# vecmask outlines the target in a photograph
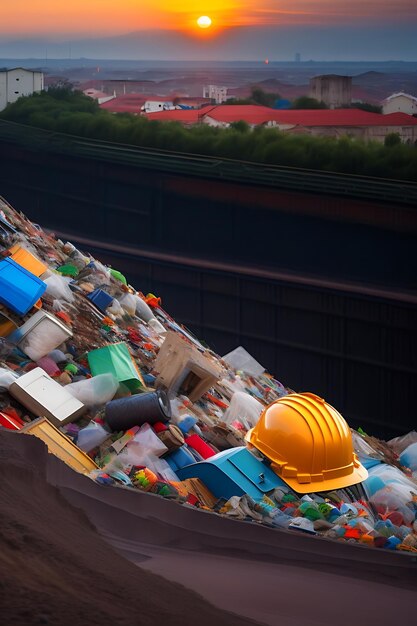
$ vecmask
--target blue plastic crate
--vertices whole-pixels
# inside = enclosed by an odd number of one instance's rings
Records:
[[[0,302],[8,308],[19,315],[23,316],[28,312],[43,294],[46,291],[47,285],[33,274],[9,258],[7,258],[0,262]]]
[[[256,500],[261,500],[264,495],[280,486],[285,486],[282,480],[267,466],[250,453],[246,448],[240,447],[224,451],[204,461],[180,468],[176,472],[181,481],[190,478],[199,478],[216,497],[228,499],[233,496],[240,496],[247,494]]]
[[[195,459],[189,450],[186,445],[185,445],[172,452],[164,458],[175,472],[179,469],[189,465],[195,463]]]
[[[87,296],[90,301],[94,303],[99,310],[104,313],[109,305],[113,302],[113,297],[108,294],[104,290],[100,289],[96,289]]]

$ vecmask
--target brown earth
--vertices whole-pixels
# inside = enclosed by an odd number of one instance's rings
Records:
[[[50,624],[54,626],[117,626],[143,626],[164,624],[164,626],[243,626],[255,622],[217,609],[195,593],[135,566],[116,553],[98,534],[83,512],[69,504],[56,488],[46,482],[45,463],[46,449],[39,448],[40,463],[33,466],[24,453],[24,447],[15,445],[17,437],[20,445],[27,438],[17,434],[0,432],[0,623],[6,626],[21,625]]]
[[[163,626],[243,626],[261,622],[270,626],[349,626],[353,623],[383,626],[413,623],[417,596],[417,562],[413,555],[395,551],[378,550],[348,542],[337,542],[292,531],[281,531],[250,523],[237,521],[180,504],[142,491],[102,486],[75,472],[47,452],[43,443],[37,437],[0,430],[0,626],[47,624],[58,626]]]

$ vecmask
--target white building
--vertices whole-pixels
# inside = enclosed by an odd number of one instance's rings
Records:
[[[15,68],[8,70],[0,70],[0,111],[4,109],[8,104],[15,102],[20,96],[27,96],[44,89],[44,76],[42,72],[29,70],[22,68]]]
[[[417,115],[417,98],[409,94],[402,92],[393,94],[387,98],[383,102],[383,113],[386,114],[400,112],[405,113],[409,115]]]
[[[174,110],[175,107],[172,100],[166,100],[162,98],[161,100],[147,100],[141,108],[141,111],[147,113],[152,113],[161,111]]]
[[[221,104],[228,99],[227,91],[228,93],[228,88],[223,86],[211,85],[207,85],[209,86],[204,86],[203,91],[203,98],[209,98],[215,101],[216,104]]]
[[[115,98],[115,94],[111,95],[105,93],[96,89],[92,88],[83,91],[84,95],[85,95],[97,101],[99,105],[109,101]]]

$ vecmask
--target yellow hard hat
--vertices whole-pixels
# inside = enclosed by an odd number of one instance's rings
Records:
[[[284,396],[267,407],[262,413],[256,426],[247,433],[246,441],[257,449],[272,462],[271,467],[293,490],[299,493],[307,493],[321,491],[328,491],[353,485],[365,480],[368,475],[367,471],[360,463],[353,449],[351,432],[346,422],[336,409],[319,397],[311,393],[301,393]]]

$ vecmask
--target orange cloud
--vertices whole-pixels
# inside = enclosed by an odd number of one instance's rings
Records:
[[[150,0],[101,0],[74,0],[64,3],[54,0],[5,0],[1,9],[0,32],[27,33],[43,33],[54,34],[81,33],[93,36],[105,34],[119,34],[123,32],[155,28],[169,28],[169,17]]]

